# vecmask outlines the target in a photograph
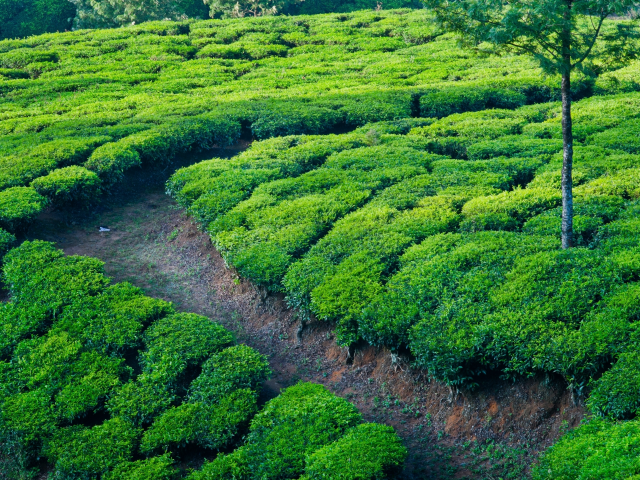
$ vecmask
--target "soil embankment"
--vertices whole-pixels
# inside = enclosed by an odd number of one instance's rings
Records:
[[[240,278],[228,268],[207,237],[163,191],[164,182],[175,166],[163,172],[148,170],[134,172],[91,212],[51,211],[41,216],[26,236],[55,242],[68,254],[87,255],[103,259],[107,273],[115,281],[128,281],[143,288],[147,294],[174,302],[179,309],[201,313],[217,320],[236,333],[239,340],[270,356],[273,377],[264,388],[263,399],[275,396],[280,389],[301,380],[323,383],[336,393],[355,403],[368,421],[384,422],[393,425],[404,439],[411,453],[405,474],[405,478],[522,478],[524,470],[541,449],[553,442],[564,429],[578,425],[584,414],[582,407],[574,404],[562,380],[550,377],[529,379],[511,383],[492,376],[483,380],[474,392],[453,392],[443,385],[428,379],[423,372],[412,370],[406,361],[383,350],[367,347],[356,350],[352,363],[347,363],[347,350],[336,347],[330,325],[314,321],[303,331],[300,343],[297,336],[298,323],[294,311],[288,309],[282,297],[268,294]],[[235,154],[237,150],[210,153],[204,157]],[[100,232],[98,227],[107,227],[109,232]]]

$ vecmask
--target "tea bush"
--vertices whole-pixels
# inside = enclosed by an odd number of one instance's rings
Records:
[[[30,225],[41,212],[47,204],[46,198],[41,195],[32,187],[14,187],[0,192],[0,227],[10,232],[21,232],[28,228]]]
[[[533,478],[537,480],[551,479],[556,480],[594,480],[603,478],[619,480],[635,479],[640,473],[640,465],[638,461],[638,454],[640,447],[640,426],[638,421],[615,423],[602,420],[594,420],[577,428],[563,437],[560,441],[548,449],[543,455],[533,471]]]
[[[53,476],[59,478],[76,478],[84,476],[101,476],[119,464],[132,459],[138,440],[140,432],[129,423],[119,418],[114,418],[106,421],[101,425],[89,428],[81,426],[73,426],[59,429],[47,443],[45,454],[54,467]]]
[[[132,480],[175,480],[178,476],[178,471],[174,465],[174,461],[168,453],[158,456],[146,459],[120,463],[110,472],[102,476],[106,480],[117,480],[125,478]]]
[[[15,236],[8,232],[4,230],[0,229],[0,262],[5,254],[15,245],[16,241]]]
[[[206,404],[217,403],[220,399],[238,389],[255,389],[269,378],[271,372],[265,358],[254,350],[244,345],[239,345],[227,348],[218,353],[211,356],[202,366],[202,372],[190,385],[188,399],[192,402],[202,402]]]
[[[612,368],[604,373],[602,377],[592,382],[588,403],[590,410],[600,415],[620,419],[627,419],[637,416],[640,410],[640,399],[637,392],[640,388],[640,362],[637,355],[638,351],[637,345],[632,344],[618,358]]]
[[[250,389],[239,389],[222,398],[215,404],[211,405],[204,403],[185,403],[177,407],[170,408],[156,419],[143,436],[140,448],[143,453],[149,453],[156,449],[165,451],[172,447],[184,447],[189,444],[195,444],[209,449],[220,450],[229,445],[257,411],[256,396]]]
[[[337,441],[324,447],[311,455],[307,458],[305,471],[309,479],[378,479],[393,478],[394,473],[398,471],[407,455],[407,450],[402,445],[392,427],[375,424],[361,424],[351,430],[343,437]]]
[[[244,447],[247,463],[247,468],[252,478],[295,478],[304,472],[305,456],[342,437],[348,429],[361,422],[361,415],[353,405],[329,392],[324,386],[302,383],[283,391],[281,395],[270,401],[258,415],[252,420],[249,434]]]
[[[53,205],[60,206],[71,204],[85,205],[97,202],[101,189],[101,182],[99,177],[94,173],[82,167],[75,166],[71,166],[55,170],[45,176],[37,178],[30,184],[42,196],[48,198]]]
[[[124,144],[118,143],[106,143],[95,150],[84,165],[89,170],[96,173],[106,186],[112,185],[122,179],[125,171],[135,166],[139,166],[141,162],[138,153],[130,147]]]

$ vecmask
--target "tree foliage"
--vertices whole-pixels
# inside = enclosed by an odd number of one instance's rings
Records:
[[[209,6],[211,17],[230,17],[234,18],[249,16],[259,17],[260,16],[275,15],[289,10],[303,0],[204,0],[204,3]]]
[[[426,0],[426,4],[435,12],[438,23],[446,30],[458,33],[467,45],[480,46],[485,43],[501,51],[511,51],[532,55],[548,73],[568,73],[567,69],[580,68],[591,72],[598,57],[606,57],[615,52],[633,54],[630,50],[625,49],[630,39],[637,38],[633,22],[621,22],[605,28],[605,20],[610,17],[627,15],[640,3],[633,0],[520,0],[513,1],[497,0]],[[598,49],[595,44],[600,36],[613,43],[606,48]],[[565,62],[567,53],[570,57],[570,63]],[[567,40],[571,48],[566,50]]]
[[[74,6],[67,0],[0,0],[0,39],[22,37],[41,34],[47,32],[61,32],[71,29],[75,10]]]
[[[200,0],[72,0],[68,0],[76,6],[76,15],[74,21],[74,28],[106,28],[157,20],[184,20],[188,18],[207,18],[207,9]]]

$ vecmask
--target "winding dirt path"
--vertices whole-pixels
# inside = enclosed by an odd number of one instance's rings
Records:
[[[335,346],[330,325],[319,322],[311,323],[303,332],[302,341],[298,343],[296,315],[279,296],[268,295],[228,269],[208,238],[163,191],[163,184],[174,167],[163,172],[145,170],[134,172],[92,212],[50,212],[41,216],[26,237],[54,241],[68,254],[88,255],[104,260],[106,273],[116,281],[128,281],[143,288],[147,294],[174,302],[178,309],[200,313],[217,320],[236,333],[239,340],[269,356],[274,375],[263,391],[263,400],[276,396],[280,389],[302,380],[323,383],[336,393],[355,403],[368,421],[384,422],[393,425],[404,439],[410,453],[403,479],[467,478],[480,479],[521,478],[540,450],[554,441],[563,429],[577,425],[583,417],[583,408],[573,404],[561,380],[549,377],[508,383],[497,378],[487,378],[475,392],[454,392],[411,368],[385,351],[369,347],[356,351],[353,362],[347,365],[347,352]],[[234,155],[235,151],[209,153],[201,157]],[[99,226],[110,228],[110,232],[99,232]]]

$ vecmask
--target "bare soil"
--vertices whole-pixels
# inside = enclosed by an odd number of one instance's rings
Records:
[[[579,424],[584,415],[583,406],[575,404],[561,379],[553,377],[525,379],[512,383],[491,375],[481,380],[477,390],[456,392],[426,376],[425,372],[412,369],[406,358],[393,356],[387,351],[366,346],[356,349],[352,363],[347,362],[347,351],[336,346],[330,324],[313,321],[305,328],[299,342],[297,313],[289,309],[281,296],[268,294],[240,277],[227,266],[208,238],[162,190],[165,182],[176,165],[162,172],[150,169],[134,172],[92,211],[56,211],[43,214],[25,237],[53,241],[68,254],[88,255],[104,260],[106,273],[116,282],[127,281],[144,289],[148,295],[172,301],[178,309],[203,314],[222,323],[236,334],[239,340],[269,356],[273,375],[262,392],[263,402],[277,395],[280,390],[301,380],[319,382],[357,405],[366,420],[393,424],[411,453],[402,477],[407,479],[468,478],[476,479],[525,478],[529,467],[541,450],[552,443],[564,431]],[[200,157],[231,156],[238,149],[212,152]],[[111,231],[98,232],[101,225]],[[198,158],[184,159],[189,164]]]

